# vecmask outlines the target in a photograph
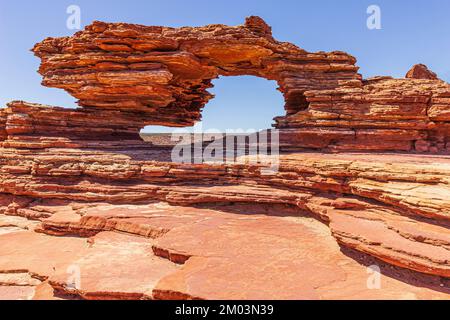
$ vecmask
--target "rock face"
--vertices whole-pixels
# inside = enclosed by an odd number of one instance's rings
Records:
[[[270,27],[258,17],[249,17],[244,26],[232,27],[217,25],[195,28],[170,28],[96,22],[71,38],[47,39],[33,48],[42,61],[40,71],[47,86],[62,88],[79,99],[80,108],[74,110],[15,101],[0,111],[0,256],[8,258],[0,260],[0,298],[43,299],[397,299],[450,299],[450,160],[449,156],[450,86],[417,66],[403,80],[384,77],[361,79],[353,57],[343,52],[309,53],[293,45],[274,41]],[[276,80],[286,99],[286,115],[276,118],[275,127],[281,131],[281,146],[291,151],[279,154],[279,169],[268,176],[253,154],[240,156],[235,163],[173,163],[170,148],[146,143],[138,135],[145,125],[189,126],[201,118],[201,109],[212,96],[206,91],[215,77],[245,74]],[[372,283],[374,271],[381,270],[380,281]]]
[[[201,110],[212,96],[206,89],[212,87],[211,80],[221,76],[251,75],[277,81],[286,101],[286,109],[289,114],[295,113],[306,106],[304,91],[316,89],[332,89],[338,86],[339,80],[360,80],[354,58],[344,52],[318,53],[309,53],[291,44],[278,42],[273,39],[270,29],[263,20],[257,17],[249,17],[243,26],[233,27],[214,25],[197,28],[182,28],[148,27],[137,25],[95,22],[84,30],[69,38],[47,39],[35,46],[33,51],[42,61],[39,71],[43,76],[43,86],[62,88],[78,99],[81,106],[139,112],[146,125],[186,126],[192,125],[201,118]]]
[[[427,66],[422,64],[416,64],[407,72],[406,77],[406,78],[415,79],[421,79],[438,80],[436,73],[435,73],[430,70],[429,70]]]
[[[281,130],[282,147],[293,149],[318,149],[330,151],[356,151],[363,150],[450,153],[450,87],[423,65],[416,65],[408,73],[406,80],[381,77],[365,80],[357,72],[356,59],[342,51],[310,53],[291,44],[275,41],[270,28],[260,17],[249,17],[244,25],[236,27],[217,25],[194,28],[172,28],[96,22],[72,37],[47,39],[35,46],[33,51],[42,61],[39,71],[43,76],[43,85],[63,89],[78,99],[80,106],[115,111],[118,118],[123,111],[125,119],[137,113],[136,126],[154,125],[189,126],[201,119],[201,110],[212,97],[206,89],[212,87],[211,80],[221,76],[251,75],[277,81],[285,99],[286,115],[276,118],[275,127]]]

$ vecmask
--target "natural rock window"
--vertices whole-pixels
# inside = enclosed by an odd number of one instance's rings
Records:
[[[80,109],[69,109],[13,100],[0,114],[0,270],[12,272],[0,275],[0,283],[39,285],[35,292],[54,298],[54,294],[91,299],[311,299],[448,298],[450,291],[449,236],[450,204],[450,136],[450,85],[422,65],[415,65],[405,78],[379,77],[364,79],[358,72],[355,58],[341,51],[310,53],[292,44],[275,41],[270,28],[260,17],[249,17],[242,26],[215,26],[175,28],[96,22],[71,37],[45,39],[33,49],[42,61],[40,68],[44,85],[63,89],[79,100]],[[220,81],[234,82],[237,76],[254,76],[280,87],[285,103],[281,113],[278,103],[270,104],[283,148],[278,155],[279,167],[268,176],[256,163],[179,163],[171,159],[173,148],[155,147],[140,140],[139,131],[146,126],[190,127],[211,110],[227,114],[228,109],[214,105],[212,83],[220,89]],[[368,267],[378,265],[382,276],[382,291],[367,286]],[[70,285],[67,270],[82,270],[82,289]],[[16,270],[28,271],[32,278]]]
[[[202,114],[202,123],[203,129],[219,129],[222,133],[227,129],[235,130],[240,129],[247,130],[252,129],[259,130],[271,128],[274,123],[274,118],[285,114],[283,95],[277,90],[279,85],[274,81],[269,81],[265,79],[251,76],[238,76],[236,77],[221,77],[213,81],[214,87],[209,90],[215,97],[205,107]]]

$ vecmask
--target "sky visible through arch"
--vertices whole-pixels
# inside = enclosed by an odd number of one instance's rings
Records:
[[[207,90],[216,96],[204,107],[202,114],[202,123],[196,128],[189,128],[188,130],[193,132],[194,130],[201,131],[210,130],[208,131],[224,132],[227,130],[252,130],[257,131],[270,128],[274,117],[284,115],[284,99],[282,93],[276,89],[279,87],[276,81],[270,81],[265,79],[252,76],[239,76],[227,77],[221,76],[220,78],[213,80],[214,87]],[[162,127],[158,126],[149,126],[142,131],[145,132],[172,132],[173,128]]]
[[[40,86],[41,78],[37,71],[40,62],[29,50],[36,43],[49,36],[57,37],[70,35],[75,32],[66,28],[67,8],[71,5],[78,5],[81,10],[81,23],[83,28],[94,20],[172,26],[197,26],[219,23],[230,25],[242,24],[246,16],[259,15],[272,26],[274,36],[277,40],[291,42],[309,51],[327,51],[340,50],[348,52],[358,59],[357,63],[363,76],[388,75],[401,78],[413,64],[424,63],[446,81],[450,81],[450,35],[450,1],[442,0],[415,1],[397,0],[348,0],[344,1],[326,0],[307,1],[303,0],[235,0],[221,1],[199,0],[194,1],[174,0],[130,0],[126,1],[102,0],[91,1],[83,0],[60,1],[48,0],[33,1],[25,0],[0,0],[0,108],[13,99],[67,107],[76,107],[75,99],[62,90]],[[220,129],[239,127],[259,129],[272,123],[272,118],[282,110],[281,94],[275,90],[275,83],[253,77],[232,77],[215,80],[216,87],[210,90],[218,97],[205,107],[205,127]],[[366,22],[368,5],[378,5],[381,10],[381,30],[368,30]]]

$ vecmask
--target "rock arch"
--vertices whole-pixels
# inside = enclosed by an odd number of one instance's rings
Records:
[[[365,80],[358,73],[355,57],[341,51],[310,53],[290,43],[279,42],[274,39],[270,28],[260,17],[251,16],[240,26],[211,25],[203,27],[170,28],[119,23],[96,22],[71,37],[48,38],[34,47],[33,51],[42,61],[39,71],[43,76],[43,85],[63,89],[79,100],[80,112],[105,118],[116,131],[122,131],[125,123],[127,134],[134,132],[137,137],[140,129],[148,125],[160,125],[174,127],[192,126],[201,119],[202,108],[213,96],[206,90],[212,86],[211,81],[219,76],[251,75],[277,81],[284,98],[286,113],[275,119],[275,127],[281,130],[281,146],[300,150],[304,148],[331,151],[355,150],[450,153],[450,132],[449,128],[450,90],[449,85],[435,76],[423,66],[415,66],[403,80],[389,77],[377,77]]]
[[[138,112],[145,125],[190,126],[201,118],[201,110],[212,96],[206,90],[212,86],[211,81],[220,76],[231,76],[250,75],[277,81],[280,91],[284,94],[286,115],[294,114],[306,107],[305,91],[316,89],[333,89],[343,80],[360,80],[354,58],[344,52],[310,53],[292,44],[276,41],[272,36],[271,28],[260,18],[254,16],[246,19],[245,25],[233,27],[218,25],[194,28],[187,27],[181,28],[151,27],[121,23],[116,24],[96,22],[71,37],[54,39],[49,38],[36,45],[32,51],[43,60],[39,71],[43,76],[43,85],[64,89],[79,100],[79,106]]]

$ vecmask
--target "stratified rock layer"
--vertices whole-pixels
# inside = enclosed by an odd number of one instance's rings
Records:
[[[277,118],[277,127],[281,129],[281,144],[294,150],[300,147],[319,149],[330,151],[394,151],[428,153],[450,153],[450,120],[449,116],[450,104],[450,85],[440,80],[394,79],[387,77],[380,77],[363,81],[361,86],[352,87],[344,85],[332,90],[309,91],[305,93],[309,105],[307,109],[285,117]]]
[[[309,53],[293,45],[274,41],[270,27],[257,17],[249,17],[244,26],[232,27],[217,25],[195,28],[167,28],[97,22],[71,37],[45,40],[33,49],[40,58],[44,85],[62,88],[79,99],[80,109],[67,109],[15,101],[0,111],[0,256],[8,258],[0,260],[0,298],[41,299],[415,299],[450,298],[450,160],[449,155],[450,87],[422,66],[415,66],[405,79],[382,77],[364,80],[357,73],[354,58],[342,52]],[[253,153],[236,157],[235,162],[190,164],[172,162],[171,147],[145,143],[138,134],[141,128],[150,124],[187,127],[200,119],[203,106],[212,97],[206,90],[217,75],[253,75],[277,81],[286,101],[286,115],[275,119],[282,147],[293,150],[279,154],[279,169],[269,174]],[[381,270],[380,282],[372,270]]]
[[[235,27],[220,25],[192,28],[172,28],[96,22],[72,37],[47,39],[35,46],[33,51],[42,61],[39,71],[43,76],[45,86],[62,88],[78,99],[81,106],[124,112],[124,117],[129,118],[129,112],[137,114],[136,126],[152,125],[189,126],[201,119],[201,110],[212,97],[206,89],[212,87],[211,80],[221,76],[251,75],[277,81],[285,100],[286,115],[276,118],[275,128],[281,129],[282,147],[293,149],[313,148],[330,151],[351,150],[398,151],[450,153],[450,87],[423,65],[415,65],[403,80],[385,77],[363,80],[357,72],[356,58],[339,51],[310,53],[291,44],[274,40],[269,26],[259,17],[249,17],[244,25]]]
[[[438,80],[436,73],[435,73],[430,70],[429,70],[427,66],[423,64],[416,64],[408,71],[405,77],[407,78],[416,79],[423,79]]]
[[[138,25],[95,22],[83,31],[67,38],[49,38],[34,47],[33,52],[43,60],[39,72],[44,76],[43,85],[62,88],[78,99],[81,106],[93,106],[108,109],[131,110],[141,113],[141,118],[149,125],[161,124],[171,126],[181,126],[192,125],[201,118],[200,111],[212,96],[205,90],[212,87],[211,80],[221,76],[253,75],[277,81],[286,101],[286,109],[290,115],[305,107],[304,91],[315,89],[332,89],[338,86],[340,80],[360,80],[354,58],[344,52],[318,53],[309,53],[291,44],[278,42],[273,39],[270,29],[263,20],[257,17],[250,17],[243,26],[233,27],[218,25],[194,28],[147,27]]]

